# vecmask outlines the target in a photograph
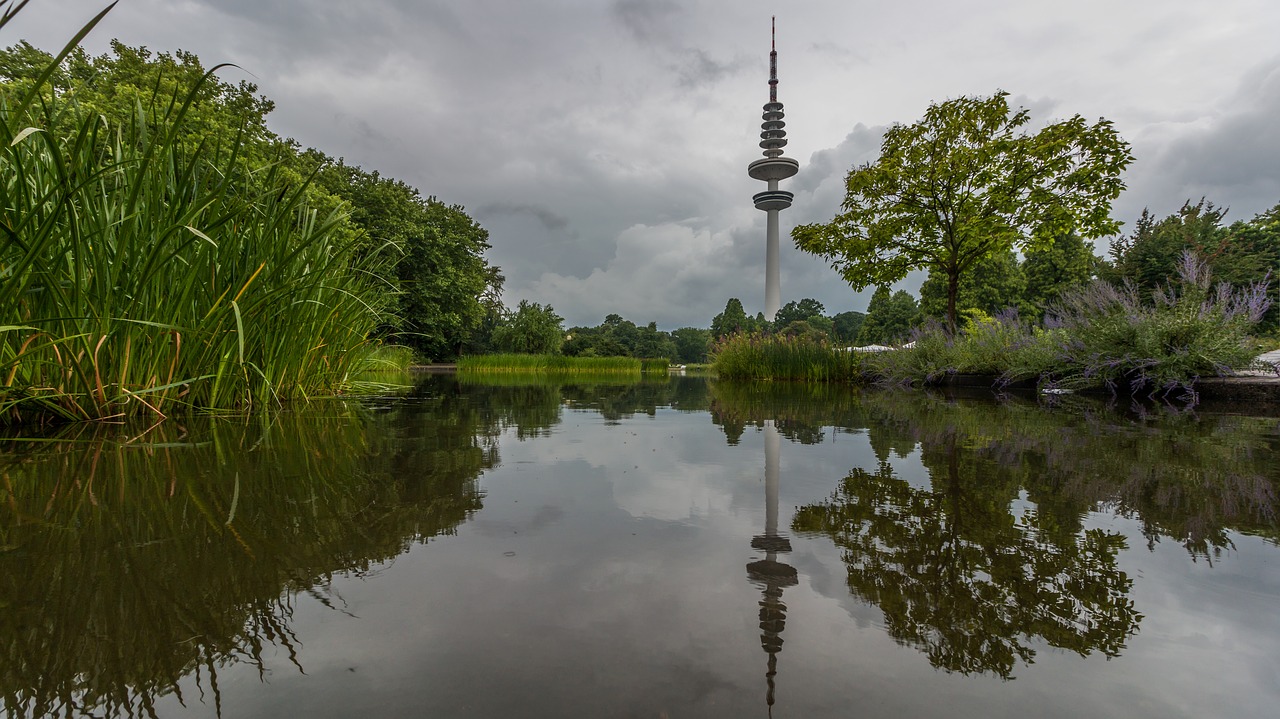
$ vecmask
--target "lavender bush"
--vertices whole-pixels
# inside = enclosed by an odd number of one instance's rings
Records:
[[[1155,394],[1190,388],[1196,378],[1212,375],[1226,375],[1253,365],[1254,352],[1248,341],[1250,332],[1271,304],[1267,297],[1268,277],[1236,291],[1224,282],[1213,287],[1207,265],[1189,251],[1183,254],[1176,277],[1170,284],[1152,293],[1152,303],[1142,303],[1139,290],[1131,284],[1118,287],[1099,281],[1065,294],[1047,315],[1046,326],[1061,330],[1053,371],[1044,373],[1048,381],[1063,387],[1105,386],[1112,389]]]

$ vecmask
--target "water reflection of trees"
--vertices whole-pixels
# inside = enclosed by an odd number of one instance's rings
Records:
[[[983,454],[1004,471],[1012,472],[1017,484],[1037,506],[1044,530],[1076,534],[1089,511],[1107,511],[1138,520],[1149,545],[1169,538],[1183,545],[1193,558],[1212,558],[1231,546],[1231,531],[1280,540],[1280,473],[1271,460],[1280,450],[1280,424],[1275,419],[1216,414],[1157,413],[1135,416],[1116,412],[1101,404],[1083,401],[1066,409],[1048,410],[1031,401],[956,400],[915,392],[862,392],[790,385],[735,385],[719,383],[712,385],[711,415],[732,444],[744,428],[775,419],[782,434],[796,442],[821,441],[824,431],[866,433],[879,461],[895,454],[904,457],[955,438],[960,447]]]
[[[710,386],[710,410],[712,422],[722,428],[730,445],[737,445],[746,427],[763,428],[765,421],[773,421],[782,436],[794,442],[811,445],[821,442],[827,427],[861,427],[862,414],[858,391],[847,387],[824,384],[796,383],[752,383],[716,382]]]
[[[1137,520],[1149,545],[1168,537],[1183,545],[1193,558],[1212,558],[1231,545],[1230,531],[1277,539],[1277,509],[1280,505],[1280,474],[1270,461],[1280,447],[1280,427],[1274,419],[1227,415],[1156,414],[1138,418],[1107,411],[1095,405],[1081,405],[1069,411],[1047,411],[1029,403],[951,402],[936,397],[907,402],[880,396],[867,400],[873,435],[880,430],[919,444],[923,449],[954,433],[965,447],[1014,472],[1019,484],[1043,513],[1051,514],[1060,532],[1078,532],[1089,510],[1108,511]]]
[[[640,414],[654,416],[659,408],[669,408],[681,411],[705,411],[709,401],[709,391],[705,379],[674,376],[625,381],[613,376],[567,375],[498,374],[464,378],[460,381],[452,377],[430,377],[417,391],[428,393],[447,392],[464,386],[470,400],[490,408],[501,427],[515,427],[518,437],[523,438],[544,434],[562,420],[561,410],[584,411],[598,414],[608,422],[617,422]]]
[[[154,715],[157,698],[179,690],[179,679],[194,672],[201,693],[219,705],[218,670],[235,661],[262,665],[264,648],[279,645],[298,663],[290,622],[296,592],[308,591],[324,603],[341,603],[323,590],[335,573],[362,573],[412,544],[449,532],[482,506],[476,476],[497,462],[496,446],[483,438],[492,431],[475,408],[440,410],[445,397],[410,403],[391,412],[359,412],[332,403],[323,414],[282,414],[264,420],[167,422],[138,437],[118,436],[122,430],[98,426],[40,443],[10,443],[0,458],[0,664],[0,685],[8,715]]]
[[[1123,536],[1085,528],[1090,511],[1111,512],[1137,520],[1149,545],[1168,537],[1182,544],[1193,559],[1212,559],[1231,546],[1231,532],[1261,535],[1274,542],[1278,536],[1276,512],[1280,475],[1270,464],[1280,439],[1275,420],[1234,416],[1171,414],[1122,415],[1088,402],[1051,412],[1033,402],[958,401],[914,393],[883,392],[845,393],[833,402],[824,390],[714,385],[713,416],[732,443],[743,427],[773,419],[796,442],[821,441],[825,430],[867,433],[876,464],[852,469],[827,501],[798,509],[792,530],[828,537],[844,550],[850,591],[881,609],[890,635],[925,652],[935,666],[957,672],[987,672],[1010,678],[1019,662],[1031,662],[1037,641],[1084,654],[1118,655],[1142,618],[1128,597],[1131,581],[1116,565],[1117,554],[1127,545]],[[917,456],[927,472],[927,485],[913,484],[894,473],[892,456]]]
[[[1035,654],[1032,644],[1037,640],[1084,655],[1097,652],[1116,657],[1141,619],[1128,595],[1132,582],[1116,565],[1116,553],[1125,547],[1124,537],[1094,529],[1067,536],[1043,531],[1039,513],[1030,509],[1015,517],[1007,508],[1019,489],[1013,476],[952,442],[926,448],[922,456],[934,482],[930,489],[916,489],[882,463],[875,472],[853,469],[828,501],[798,509],[791,526],[798,532],[825,534],[844,550],[850,590],[883,611],[888,633],[899,642],[922,649],[936,667],[965,673],[989,672],[1009,679],[1018,661],[1030,664]]]

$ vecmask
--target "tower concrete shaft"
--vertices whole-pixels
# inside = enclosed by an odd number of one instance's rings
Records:
[[[787,144],[782,103],[777,101],[777,58],[775,25],[770,57],[769,101],[763,107],[760,146],[763,150],[764,159],[753,161],[748,168],[749,177],[769,183],[768,189],[753,196],[755,207],[767,213],[766,236],[766,268],[765,317],[772,322],[781,306],[780,280],[779,212],[791,205],[793,194],[779,189],[779,181],[794,176],[798,171],[798,161],[783,156],[783,148]]]

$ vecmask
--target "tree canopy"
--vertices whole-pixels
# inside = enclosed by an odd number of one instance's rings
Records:
[[[779,309],[774,318],[774,324],[778,327],[784,327],[795,321],[807,321],[814,317],[824,317],[825,308],[822,303],[815,299],[805,298],[799,301],[790,301]]]
[[[915,298],[905,291],[901,290],[891,293],[887,286],[880,286],[874,293],[868,307],[868,311],[861,325],[857,340],[859,344],[889,344],[897,342],[907,335],[917,315],[918,307]]]
[[[797,226],[791,233],[797,248],[824,257],[855,289],[895,283],[914,270],[931,268],[947,279],[947,320],[954,331],[959,280],[980,260],[995,253],[1047,244],[1070,230],[1088,238],[1114,234],[1119,224],[1110,218],[1110,204],[1125,187],[1119,176],[1133,159],[1125,142],[1105,118],[1091,125],[1078,115],[1031,133],[1024,130],[1032,118],[1026,109],[1011,111],[1003,90],[988,98],[964,97],[931,105],[922,120],[910,125],[895,125],[885,132],[879,160],[853,169],[846,178],[847,193],[840,213],[829,223]]]
[[[1054,240],[1052,245],[1027,248],[1021,269],[1026,281],[1025,296],[1025,309],[1037,317],[1042,316],[1046,308],[1058,300],[1066,290],[1083,285],[1093,278],[1103,262],[1093,252],[1091,246],[1075,233],[1068,233]]]
[[[976,262],[968,273],[962,276],[958,285],[955,303],[957,314],[962,314],[967,310],[978,310],[990,317],[1011,308],[1022,311],[1028,284],[1023,268],[1012,250],[994,253]],[[946,318],[947,314],[947,278],[944,273],[932,268],[920,290],[919,309],[922,317]]]
[[[516,310],[501,324],[494,330],[493,341],[499,351],[530,354],[559,354],[564,338],[563,319],[555,313],[551,305],[542,305],[521,300]]]

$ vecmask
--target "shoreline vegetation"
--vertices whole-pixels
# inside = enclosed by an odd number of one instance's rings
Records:
[[[953,335],[938,321],[916,328],[906,346],[888,351],[860,351],[801,336],[734,334],[713,347],[714,368],[720,379],[825,382],[911,386],[935,385],[957,374],[992,376],[997,386],[1031,382],[1044,391],[1108,390],[1115,394],[1194,395],[1194,383],[1202,377],[1234,375],[1237,371],[1254,369],[1256,352],[1250,334],[1270,306],[1265,280],[1234,290],[1226,283],[1213,285],[1206,264],[1189,252],[1184,254],[1175,282],[1153,292],[1147,303],[1134,285],[1115,286],[1100,280],[1065,293],[1040,324],[1020,320],[1015,311],[992,317],[973,317]]]
[[[467,356],[459,358],[456,369],[460,375],[508,374],[595,375],[630,375],[639,376],[643,374],[666,373],[670,364],[666,358],[644,359],[629,357],[579,357],[550,354],[525,354],[509,353]]]

